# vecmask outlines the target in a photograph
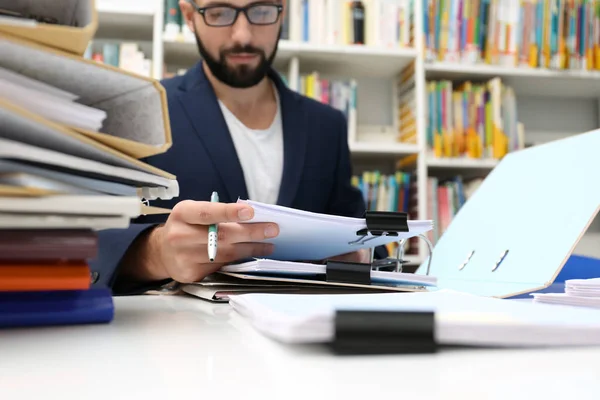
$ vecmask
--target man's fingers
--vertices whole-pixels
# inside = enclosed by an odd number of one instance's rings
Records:
[[[235,203],[215,203],[200,201],[185,200],[176,204],[171,213],[171,217],[181,220],[189,224],[202,225],[207,225],[228,222],[242,222],[250,220],[254,215],[253,209],[250,205]]]
[[[218,239],[219,245],[248,242],[259,242],[277,236],[279,232],[277,224],[267,223],[242,224],[234,223],[223,223],[218,225]],[[208,242],[208,226],[204,225],[193,225],[185,223],[180,223],[168,232],[165,239],[172,247],[177,248],[206,245]]]
[[[268,243],[238,243],[240,244],[228,245],[218,249],[217,256],[214,262],[210,263],[208,260],[207,250],[205,246],[199,248],[193,251],[188,251],[180,253],[176,256],[177,261],[176,265],[170,273],[174,280],[183,283],[187,283],[199,281],[208,275],[219,270],[223,265],[249,258],[256,257],[265,257],[272,253],[274,246]]]
[[[215,263],[229,263],[238,261],[243,259],[255,257],[265,257],[271,254],[274,249],[274,245],[269,243],[238,243],[233,245],[223,246],[218,248]]]
[[[275,237],[279,234],[279,229],[277,224],[271,223],[262,223],[246,224],[231,223],[227,224],[220,224],[218,230],[218,239],[219,243],[233,243],[256,242]]]

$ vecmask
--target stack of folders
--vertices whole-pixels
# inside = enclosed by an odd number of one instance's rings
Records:
[[[393,257],[368,263],[340,261],[338,256],[364,249],[385,245],[426,233],[432,229],[432,220],[408,220],[406,212],[369,212],[362,218],[356,218],[322,214],[246,200],[238,200],[253,206],[255,216],[247,223],[267,222],[276,223],[279,228],[279,236],[265,241],[274,244],[274,250],[267,259],[254,259],[222,267],[220,271],[199,282],[182,286],[183,291],[207,300],[227,302],[234,295],[250,293],[273,293],[320,294],[428,291],[437,285],[437,279],[433,276],[399,272],[397,267],[394,271],[382,270],[384,266],[394,266],[395,261],[402,262]],[[380,227],[384,227],[387,234],[381,234]]]
[[[96,30],[98,17],[94,0],[47,0],[39,1],[17,0],[2,3],[2,13],[10,17],[0,18],[0,290],[0,326],[26,326],[74,323],[109,322],[113,315],[111,294],[108,289],[94,287],[88,264],[96,255],[98,229],[127,228],[132,218],[151,213],[165,213],[169,210],[147,207],[144,200],[170,199],[180,194],[175,176],[144,163],[140,159],[165,152],[172,144],[164,89],[154,80],[85,59],[83,55]]]
[[[564,293],[537,293],[531,294],[534,298],[534,302],[542,303],[559,304],[584,307],[596,308],[600,309],[600,278],[591,278],[589,279],[574,279],[565,281],[565,289]]]

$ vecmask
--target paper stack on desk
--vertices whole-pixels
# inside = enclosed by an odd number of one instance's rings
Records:
[[[531,294],[534,298],[534,302],[553,304],[559,304],[576,306],[594,308],[600,309],[600,278],[593,278],[589,279],[574,279],[565,281],[565,293],[537,293]]]
[[[567,346],[600,345],[600,311],[563,306],[531,303],[477,296],[453,291],[442,290],[434,293],[409,293],[342,295],[316,295],[302,296],[287,294],[248,294],[232,297],[230,303],[235,310],[248,319],[256,329],[267,336],[284,343],[329,343],[335,340],[336,330],[336,312],[362,312],[364,334],[356,339],[362,341],[377,341],[376,337],[399,341],[413,339],[422,327],[410,326],[410,313],[432,313],[433,326],[422,330],[422,335],[430,335],[437,345],[489,346],[497,347],[516,346]],[[396,338],[389,330],[392,325],[366,327],[369,313],[398,312],[407,320],[406,324],[398,328],[408,335],[402,338],[400,331]],[[366,333],[370,328],[373,337]]]
[[[353,218],[309,212],[277,205],[272,205],[246,200],[237,200],[252,205],[255,216],[247,223],[268,222],[278,224],[279,236],[264,241],[274,243],[274,250],[267,259],[256,259],[225,266],[207,280],[181,286],[184,292],[212,301],[227,301],[234,295],[245,293],[367,293],[391,291],[425,291],[436,286],[437,280],[434,276],[397,272],[402,261],[391,258],[370,263],[335,262],[335,257],[362,249],[399,241],[422,234],[432,229],[432,220],[410,221],[406,213],[386,212],[368,212],[364,218]],[[392,271],[377,271],[381,261],[387,262],[388,266],[397,267]]]
[[[408,232],[397,232],[396,236],[390,235],[374,236],[369,233],[364,236],[356,234],[367,227],[365,218],[356,218],[314,213],[276,205],[272,205],[246,200],[237,201],[251,205],[254,210],[254,217],[247,223],[264,222],[270,222],[278,224],[280,233],[277,237],[264,241],[274,244],[274,252],[268,256],[272,259],[288,261],[293,260],[324,260],[328,258],[362,249],[384,245],[413,237],[427,232],[433,229],[433,220],[407,220]]]
[[[96,231],[101,229],[126,228],[132,219],[142,214],[165,213],[169,211],[145,206],[143,200],[169,199],[180,195],[176,177],[145,163],[139,159],[167,151],[172,146],[165,91],[157,81],[87,59],[83,55],[96,30],[98,17],[94,0],[71,1],[67,0],[39,1],[15,0],[3,3],[2,8],[22,19],[34,19],[32,24],[15,24],[0,19],[0,254],[0,326],[25,326],[78,323],[107,322],[113,318],[112,294],[105,288],[92,289],[88,261],[96,257],[97,243]]]

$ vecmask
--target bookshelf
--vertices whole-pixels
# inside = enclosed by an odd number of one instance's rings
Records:
[[[549,68],[506,66],[477,63],[467,64],[432,58],[426,45],[432,43],[432,37],[424,32],[428,25],[426,8],[436,0],[411,0],[414,11],[411,27],[412,41],[409,46],[390,48],[383,46],[341,44],[330,39],[308,42],[298,38],[297,31],[302,13],[294,13],[288,22],[291,33],[279,42],[275,67],[288,78],[291,89],[299,90],[299,77],[316,72],[324,79],[354,79],[356,83],[356,127],[349,134],[349,145],[356,174],[360,174],[366,168],[375,168],[381,163],[383,174],[391,174],[399,161],[413,159],[411,163],[403,164],[403,169],[414,174],[413,190],[416,200],[411,217],[429,219],[428,189],[430,177],[446,178],[453,175],[484,176],[497,165],[498,160],[490,157],[475,158],[461,157],[434,157],[428,143],[427,133],[428,115],[427,82],[447,80],[456,85],[466,81],[485,84],[498,76],[503,84],[514,89],[518,119],[524,126],[525,145],[531,146],[600,127],[600,71],[578,70],[560,70]],[[96,0],[101,17],[97,38],[143,41],[151,43],[152,73],[154,78],[161,79],[166,71],[172,73],[189,67],[200,59],[193,36],[184,33],[174,34],[165,30],[165,0]],[[411,143],[398,142],[397,138],[404,128],[399,108],[402,103],[402,75],[411,70],[408,106],[416,134]],[[419,263],[427,251],[424,243],[419,243],[417,253],[410,255],[412,262]],[[460,4],[462,0],[446,0],[452,16],[454,2]],[[595,223],[592,228],[600,231],[600,223]],[[363,0],[367,5],[374,0]]]

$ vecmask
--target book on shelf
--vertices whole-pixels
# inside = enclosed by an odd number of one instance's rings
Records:
[[[357,81],[354,79],[330,79],[322,76],[317,72],[313,72],[309,74],[302,74],[298,76],[297,88],[299,93],[313,99],[329,105],[341,111],[347,120],[349,141],[353,141],[356,137],[357,133]],[[284,75],[286,81],[289,79]]]
[[[179,0],[158,0],[160,1],[164,1],[164,28],[163,35],[166,40],[189,41],[195,42],[194,33],[187,27],[179,5]]]
[[[84,54],[84,58],[89,59],[116,67],[140,75],[148,77],[152,77],[152,60],[146,57],[144,53],[140,49],[139,43],[133,42],[115,42],[99,43],[91,42]]]
[[[409,218],[416,219],[417,211],[417,196],[416,177],[414,173],[402,171],[397,171],[392,174],[384,174],[377,170],[373,171],[365,171],[359,175],[353,175],[350,183],[361,191],[367,211],[382,211],[405,212],[409,214]],[[416,244],[417,238],[410,238],[407,243],[405,249],[406,254],[416,254],[418,247]],[[392,243],[387,246],[391,254],[395,248],[397,243]]]
[[[400,74],[397,80],[398,124],[398,134],[397,141],[402,143],[417,144],[416,113],[416,95],[415,72],[415,63],[411,62]]]
[[[427,60],[433,62],[438,61],[471,64],[488,64],[506,67],[547,68],[559,70],[600,70],[600,4],[595,0],[424,0],[423,15],[424,42]]]
[[[473,159],[500,159],[509,152],[524,148],[524,126],[518,119],[516,96],[512,88],[503,84],[499,77],[483,83],[463,82],[457,85],[450,80],[426,81],[426,135],[428,147],[436,158],[448,158],[465,157]]]
[[[166,152],[171,146],[171,136],[164,90],[155,80],[86,58],[84,52],[85,46],[64,46],[61,35],[51,36],[44,34],[48,28],[45,23],[13,26],[3,25],[0,30],[0,180],[0,327],[106,323],[112,321],[114,310],[110,288],[91,285],[100,278],[90,267],[90,261],[98,255],[98,230],[128,228],[132,219],[144,214],[170,212],[145,205],[144,199],[170,199],[180,195],[176,177],[141,161],[145,157]],[[57,20],[75,39],[84,40],[94,37],[86,21],[96,21],[94,0],[70,1],[35,2],[20,0],[4,6],[31,15],[72,15],[68,22]]]
[[[344,45],[353,44],[387,48],[405,48],[413,45],[413,30],[414,0],[365,0],[361,1],[339,0],[289,0],[287,11],[288,15],[283,18],[285,22],[282,37],[292,41],[333,45]]]
[[[427,218],[434,221],[434,229],[426,234],[434,245],[446,230],[460,209],[465,203],[474,193],[483,181],[483,178],[476,178],[466,179],[459,175],[451,178],[441,179],[437,177],[428,177],[427,182]]]

